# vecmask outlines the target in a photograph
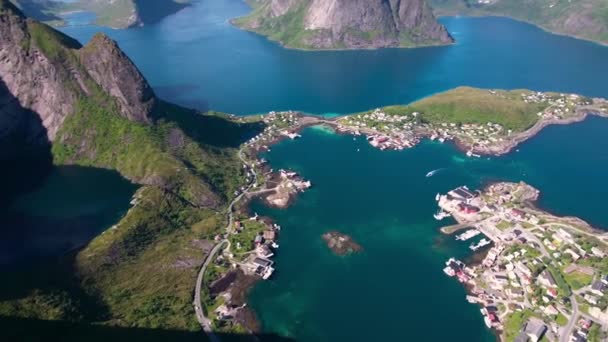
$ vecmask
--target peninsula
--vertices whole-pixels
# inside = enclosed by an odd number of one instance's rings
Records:
[[[603,44],[608,44],[608,2],[600,0],[557,1],[553,0],[537,0],[533,1],[521,0],[431,0],[430,3],[436,15],[441,16],[461,15],[478,16],[505,16],[531,23],[549,31],[574,37],[593,41]]]
[[[11,0],[14,4],[24,12],[27,16],[53,26],[64,26],[65,22],[62,17],[67,13],[80,12],[90,12],[95,14],[95,23],[99,25],[119,29],[146,25],[155,23],[172,14],[188,6],[188,0],[88,0],[66,1],[38,0]]]
[[[254,8],[252,13],[244,17],[233,20],[233,23],[240,27],[263,35],[289,48],[304,49],[361,49],[391,47],[411,47],[449,44],[454,41],[445,28],[437,22],[425,0],[384,1],[378,0],[251,0],[247,2]]]
[[[593,99],[571,94],[533,92],[528,90],[485,90],[465,87],[461,87],[443,93],[437,94],[405,106],[390,106],[362,113],[342,117],[336,120],[337,130],[358,135],[365,134],[370,145],[382,149],[403,149],[415,146],[423,137],[441,142],[452,141],[469,156],[492,155],[501,155],[509,152],[520,143],[534,136],[546,126],[554,124],[567,124],[582,121],[589,115],[608,116],[608,102],[604,99]]]
[[[443,212],[453,217],[460,225],[442,228],[443,233],[453,233],[459,229],[470,229],[456,239],[467,240],[481,233],[484,237],[480,240],[494,243],[481,263],[468,266],[453,258],[446,262],[445,274],[456,278],[467,286],[469,294],[466,298],[469,302],[479,304],[487,326],[498,330],[505,341],[539,340],[546,335],[550,341],[600,341],[601,332],[608,324],[606,310],[608,303],[608,234],[595,229],[580,219],[571,217],[559,217],[540,210],[533,205],[539,194],[538,190],[524,183],[495,183],[480,191],[471,191],[465,186],[453,190],[444,195],[437,195],[438,204]],[[471,250],[481,243],[471,243]]]

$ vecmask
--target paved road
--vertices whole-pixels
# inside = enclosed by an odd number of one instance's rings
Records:
[[[209,338],[211,342],[219,342],[219,338],[212,332],[211,325],[212,321],[203,314],[201,299],[200,295],[204,276],[206,269],[213,259],[215,255],[219,252],[222,246],[227,243],[230,245],[228,240],[223,240],[216,244],[207,256],[199,271],[195,287],[195,293],[193,305],[194,305],[196,317],[203,330]],[[257,183],[257,174],[254,168],[251,168],[252,172],[254,176],[253,180],[245,190],[231,202],[227,210],[228,216],[228,223],[225,229],[228,233],[233,225],[234,218],[233,211],[234,205],[245,195],[249,192],[253,185]],[[245,165],[247,163],[242,154],[242,148],[238,153],[239,158]]]
[[[568,342],[578,316],[578,304],[576,301],[575,295],[572,295],[570,298],[572,306],[572,314],[570,317],[569,321],[562,331],[562,333],[559,339],[559,342]]]
[[[205,316],[202,309],[202,305],[200,296],[203,277],[206,269],[209,264],[213,259],[214,255],[219,251],[226,241],[227,240],[223,240],[215,246],[208,255],[201,268],[198,274],[195,290],[194,302],[194,306],[197,319],[201,325],[204,331],[209,338],[211,342],[219,342],[219,338],[214,334],[211,328],[211,320]]]

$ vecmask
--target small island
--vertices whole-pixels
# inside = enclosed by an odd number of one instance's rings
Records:
[[[322,239],[326,242],[327,246],[337,255],[341,256],[359,252],[362,250],[362,246],[357,243],[349,236],[343,233],[336,231],[330,231],[322,235]]]

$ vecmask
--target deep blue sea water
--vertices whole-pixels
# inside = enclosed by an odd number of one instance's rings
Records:
[[[315,52],[288,50],[253,33],[240,30],[229,23],[230,19],[248,13],[249,7],[241,0],[200,0],[156,25],[126,30],[117,30],[92,26],[67,27],[62,30],[85,43],[99,30],[113,37],[134,61],[161,96],[186,105],[238,114],[247,114],[290,109],[320,114],[356,112],[384,105],[404,103],[461,85],[495,88],[520,88],[574,92],[590,96],[608,96],[608,85],[600,75],[608,75],[608,49],[593,43],[550,34],[531,25],[504,18],[480,18],[452,17],[441,19],[458,42],[451,46],[416,49],[387,49],[368,51],[337,51]]]
[[[477,307],[466,303],[464,288],[440,272],[446,257],[468,255],[466,246],[438,233],[439,223],[432,218],[435,194],[465,183],[474,188],[492,180],[524,180],[542,190],[541,206],[559,214],[579,216],[600,227],[608,227],[608,211],[601,209],[608,190],[608,142],[603,138],[608,128],[608,120],[593,118],[579,124],[550,127],[512,153],[501,158],[468,159],[452,146],[426,142],[411,150],[384,152],[370,148],[362,139],[335,135],[309,128],[300,141],[286,141],[276,146],[268,156],[274,168],[293,167],[316,186],[299,198],[291,209],[274,211],[256,204],[255,211],[273,216],[283,227],[275,277],[256,286],[250,298],[265,331],[291,336],[300,341],[490,341],[495,338],[484,326]],[[129,30],[114,30],[87,25],[62,28],[85,44],[95,32],[102,31],[117,40],[163,98],[190,106],[241,114],[291,109],[321,114],[342,114],[390,104],[404,103],[461,85],[491,88],[523,88],[569,92],[608,97],[608,86],[602,76],[608,74],[608,48],[596,44],[551,34],[530,25],[503,18],[441,18],[458,43],[450,46],[416,49],[310,52],[284,49],[262,37],[231,27],[229,19],[250,11],[241,0],[202,0],[155,25]],[[334,257],[323,244],[319,235],[333,228],[350,234],[365,248],[361,254],[345,258]],[[423,177],[427,171],[444,168],[432,178]]]

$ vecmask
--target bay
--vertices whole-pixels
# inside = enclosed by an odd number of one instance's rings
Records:
[[[461,85],[491,88],[527,88],[540,91],[574,92],[589,96],[608,96],[608,85],[598,76],[608,74],[608,48],[589,42],[551,34],[531,25],[505,18],[492,17],[486,18],[449,17],[441,19],[458,43],[450,46],[410,49],[388,49],[357,51],[333,51],[311,52],[285,49],[261,36],[238,29],[230,24],[230,19],[247,14],[251,9],[241,0],[200,0],[157,24],[126,30],[117,30],[91,25],[62,28],[64,32],[85,43],[97,32],[104,32],[117,41],[141,70],[161,97],[188,106],[237,114],[248,114],[290,109],[319,114],[330,113],[344,114],[392,104],[402,104]]]

